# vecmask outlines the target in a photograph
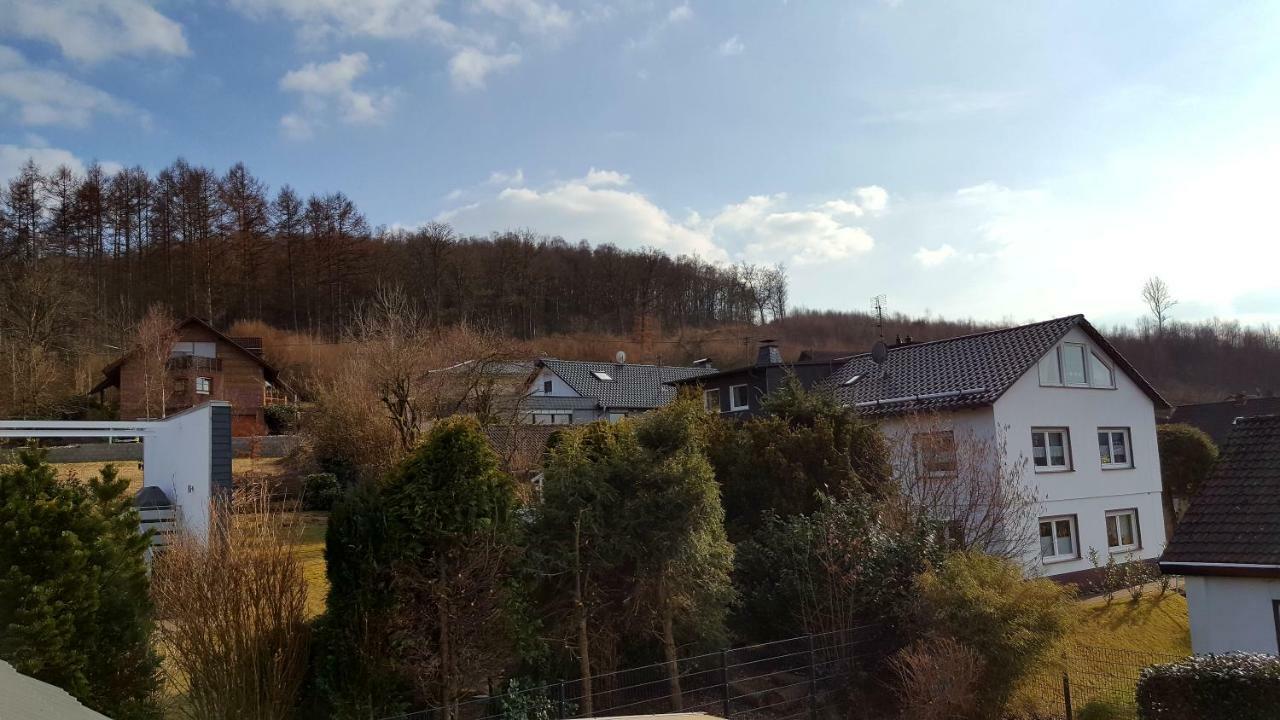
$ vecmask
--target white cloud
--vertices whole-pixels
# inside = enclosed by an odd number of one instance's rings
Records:
[[[511,172],[496,170],[492,172],[489,177],[488,183],[492,185],[509,186],[520,186],[524,184],[524,175],[522,169],[518,168]]]
[[[835,216],[860,217],[869,214],[875,215],[881,213],[887,209],[888,203],[888,192],[883,188],[875,185],[856,188],[852,193],[852,198],[837,198],[822,203],[820,207],[827,212]]]
[[[521,62],[521,56],[516,53],[490,54],[475,48],[465,48],[454,54],[449,63],[450,76],[455,88],[459,90],[477,90],[485,87],[489,75],[515,66]]]
[[[712,261],[783,262],[800,265],[847,260],[871,251],[876,243],[865,229],[846,222],[821,207],[795,208],[785,193],[756,196],[726,206],[709,218],[692,211],[680,221],[632,186],[630,176],[613,170],[591,168],[584,176],[543,188],[506,188],[494,195],[445,212],[436,219],[454,223],[461,231],[484,234],[496,230],[525,227],[573,240],[584,239],[631,248],[654,247],[673,253],[693,254]]]
[[[48,173],[64,165],[78,175],[83,175],[87,164],[68,150],[43,146],[20,146],[8,144],[0,144],[0,182],[6,182],[17,175],[22,166],[32,159],[43,173]],[[122,169],[122,164],[111,161],[103,161],[98,163],[106,175],[112,175]]]
[[[149,2],[141,0],[0,0],[0,34],[47,42],[57,45],[64,56],[75,61],[96,62],[117,56],[150,54],[184,56],[191,54],[181,25],[154,9]]]
[[[380,123],[394,107],[395,93],[386,89],[374,91],[355,89],[355,82],[370,69],[369,58],[364,52],[339,55],[339,59],[325,63],[309,63],[284,75],[279,82],[281,89],[298,94],[303,99],[304,113],[289,113],[281,118],[281,128],[291,137],[299,139],[311,136],[315,125],[328,115],[336,113],[341,121],[348,124],[365,125]]]
[[[476,6],[498,17],[515,22],[523,34],[545,38],[552,38],[563,35],[571,30],[573,25],[573,15],[554,2],[544,2],[537,0],[476,0]]]
[[[693,11],[689,4],[686,2],[672,8],[667,15],[667,22],[673,24],[688,21],[693,17]]]
[[[0,45],[0,111],[13,111],[21,125],[48,126],[55,125],[80,128],[87,127],[95,115],[132,116],[145,123],[147,117],[111,95],[56,71],[37,68],[27,63],[23,57],[13,49]]]
[[[723,56],[733,56],[742,54],[745,50],[745,46],[738,35],[734,35],[721,43],[718,47],[719,54]]]
[[[912,256],[922,265],[927,268],[935,267],[940,265],[952,258],[957,254],[955,249],[950,244],[944,244],[935,249],[929,249],[922,247]]]
[[[475,40],[468,32],[440,16],[438,0],[231,0],[231,5],[250,18],[259,19],[280,15],[297,24],[302,39],[317,43],[333,36],[344,37],[401,38],[424,37],[446,45]]]

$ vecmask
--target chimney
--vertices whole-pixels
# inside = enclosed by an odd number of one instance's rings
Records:
[[[757,354],[756,362],[756,366],[762,366],[780,364],[783,362],[781,354],[774,340],[770,339],[766,339],[761,341]]]

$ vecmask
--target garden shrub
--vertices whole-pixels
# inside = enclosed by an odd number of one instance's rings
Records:
[[[1259,720],[1280,716],[1280,657],[1259,653],[1229,653],[1220,655],[1197,655],[1176,662],[1149,667],[1143,670],[1135,692],[1141,720]]]
[[[1046,579],[1025,579],[1019,566],[1011,561],[974,552],[950,554],[939,568],[926,571],[916,579],[917,601],[915,611],[916,630],[923,636],[949,637],[977,651],[982,657],[986,671],[978,691],[979,706],[996,713],[1003,707],[1017,683],[1036,669],[1047,651],[1067,633],[1075,618],[1074,590]]]
[[[328,511],[332,509],[336,501],[341,497],[343,490],[336,474],[324,472],[307,475],[303,481],[303,503],[304,509],[312,511]]]
[[[1085,704],[1076,711],[1076,720],[1129,720],[1134,717],[1134,710],[1133,705],[1113,700],[1094,699]]]
[[[269,434],[274,435],[290,434],[297,430],[299,415],[299,409],[297,405],[289,404],[278,404],[266,407],[264,411],[264,419]]]

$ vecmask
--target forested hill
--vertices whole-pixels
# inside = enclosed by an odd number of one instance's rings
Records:
[[[338,354],[354,309],[384,287],[400,287],[431,326],[465,324],[507,336],[524,352],[604,360],[625,349],[633,361],[680,363],[709,355],[721,368],[751,362],[759,339],[777,338],[790,358],[804,349],[861,351],[870,348],[878,332],[867,313],[792,311],[782,267],[714,265],[701,260],[538,235],[531,231],[503,232],[486,237],[461,236],[442,223],[404,232],[371,227],[357,206],[340,192],[302,197],[288,186],[270,188],[240,163],[223,172],[178,160],[154,175],[136,167],[109,174],[92,165],[83,176],[64,168],[45,174],[30,162],[0,193],[0,415],[33,417],[75,411],[77,395],[98,381],[100,368],[130,343],[132,327],[151,305],[163,305],[175,316],[197,315],[243,335],[262,335],[274,360],[303,372],[313,370],[317,346]],[[1247,329],[1230,322],[1174,323],[1164,330],[1101,328],[1139,369],[1173,402],[1217,400],[1228,394],[1269,392],[1280,387],[1280,340],[1269,328]],[[885,332],[929,340],[995,327],[971,322],[894,316]]]

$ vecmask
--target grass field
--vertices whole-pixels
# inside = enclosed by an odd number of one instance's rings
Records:
[[[109,462],[54,463],[53,465],[62,476],[72,476],[86,479],[97,474],[105,464],[113,464],[118,473],[130,481],[129,493],[135,493],[142,487],[143,473],[137,460]],[[238,458],[233,460],[233,475],[241,475],[251,471],[269,475],[278,475],[283,473],[282,460],[274,458],[266,459]]]
[[[328,589],[328,584],[324,556],[325,535],[327,524],[327,513],[317,512],[301,512],[295,514],[298,524],[296,538],[293,543],[295,553],[302,564],[308,587],[308,600],[307,607],[309,616],[314,617],[323,612]]]

